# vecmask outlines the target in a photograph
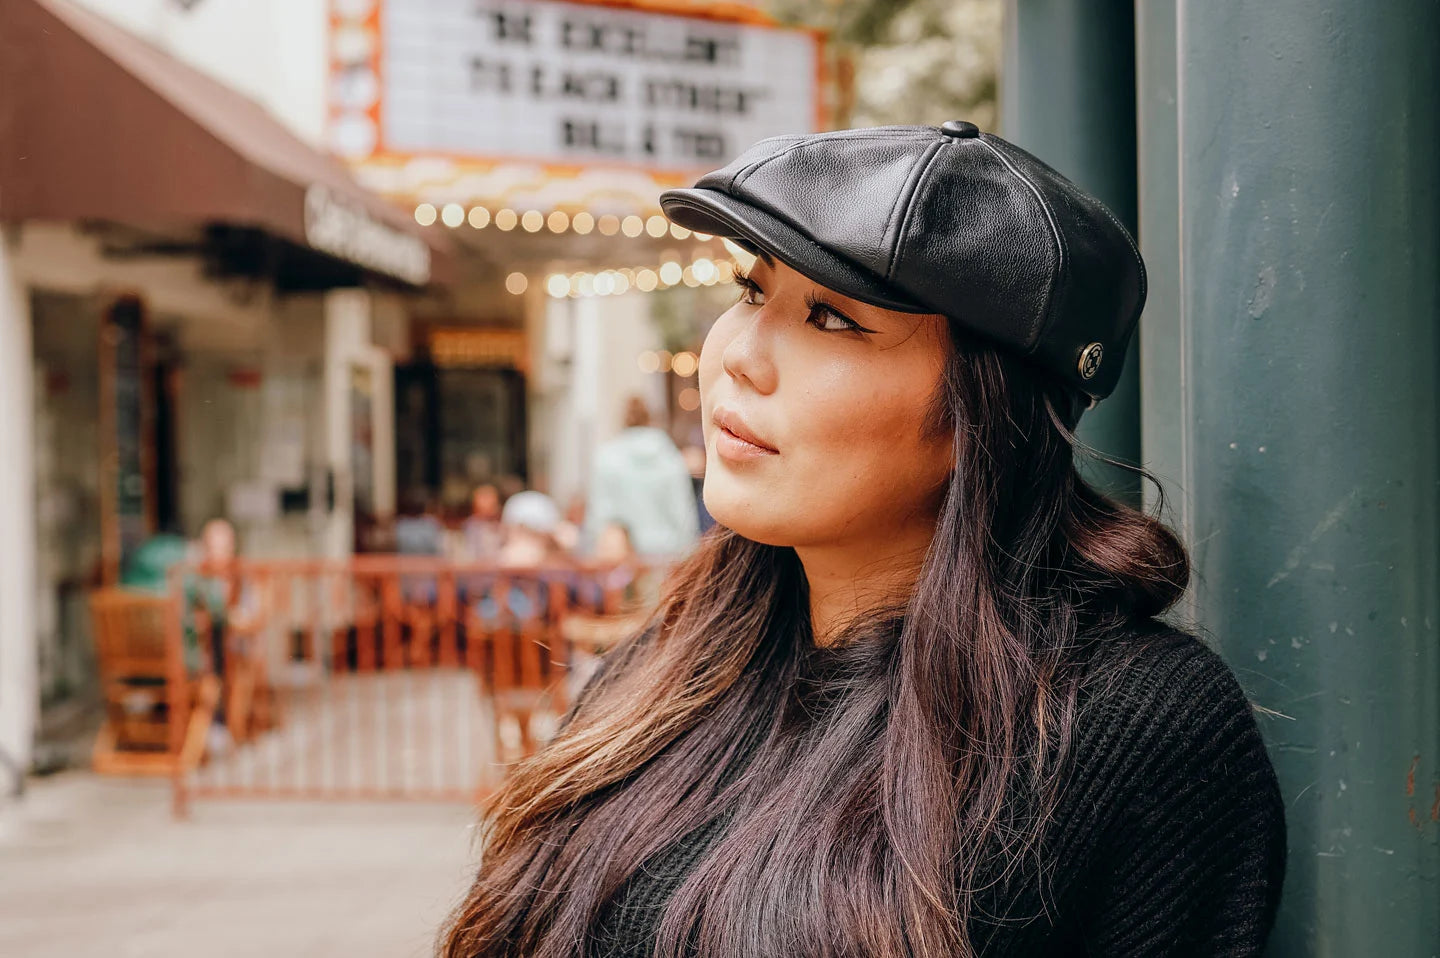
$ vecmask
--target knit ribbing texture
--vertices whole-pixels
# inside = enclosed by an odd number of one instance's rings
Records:
[[[1148,629],[1143,645],[1124,656],[1101,650],[1092,663],[1077,722],[1068,783],[1044,839],[1044,889],[1033,865],[1020,866],[1007,880],[981,892],[968,931],[981,958],[1033,958],[1175,956],[1238,958],[1260,954],[1274,920],[1286,864],[1286,833],[1280,789],[1250,705],[1230,668],[1217,653],[1187,631]],[[653,856],[606,904],[587,944],[584,958],[649,958],[665,903],[726,828],[724,818],[709,822]]]

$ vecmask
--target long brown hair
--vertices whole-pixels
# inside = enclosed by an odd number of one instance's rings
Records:
[[[792,549],[759,544],[717,527],[673,574],[649,630],[612,651],[606,673],[553,742],[514,772],[485,810],[479,876],[441,935],[444,958],[577,956],[602,907],[650,855],[723,812],[730,824],[669,900],[662,915],[657,955],[972,956],[976,951],[966,932],[983,885],[1001,882],[1035,855],[1063,785],[1087,649],[1172,606],[1186,590],[1190,565],[1181,543],[1158,520],[1097,493],[1075,470],[1074,396],[1021,360],[978,342],[951,323],[951,357],[924,426],[954,435],[954,467],[924,568],[905,608],[879,610],[847,627],[840,647],[853,650],[838,694],[810,709],[811,721],[786,739],[797,662],[813,645],[804,572]],[[728,773],[759,717],[771,743],[737,775]]]

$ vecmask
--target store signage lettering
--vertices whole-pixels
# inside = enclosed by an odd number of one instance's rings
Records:
[[[392,0],[383,10],[384,145],[402,153],[522,157],[561,162],[606,159],[657,167],[707,167],[722,162],[759,137],[814,129],[816,39],[806,32],[564,2],[496,2],[492,0]]]
[[[424,285],[430,278],[430,252],[423,240],[375,219],[360,206],[333,193],[317,183],[308,189],[305,198],[304,219],[306,240],[313,248],[364,267],[399,278],[415,285]]]

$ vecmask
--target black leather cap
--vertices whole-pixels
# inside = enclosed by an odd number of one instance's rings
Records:
[[[728,238],[767,251],[820,284],[863,302],[907,312],[939,313],[998,344],[1017,351],[1095,400],[1113,391],[1146,295],[1145,268],[1130,234],[1101,203],[1026,151],[965,121],[949,121],[941,126],[890,126],[771,137],[757,142],[724,168],[701,176],[693,188],[665,190],[659,201],[669,219],[683,227]]]

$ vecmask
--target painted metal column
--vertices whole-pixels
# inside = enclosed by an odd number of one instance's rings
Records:
[[[1133,233],[1136,229],[1136,198],[1134,29],[1131,5],[1113,0],[1006,0],[1004,59],[1000,79],[1001,134],[1045,161],[1108,205]],[[1078,437],[1104,455],[1134,464],[1140,462],[1139,391],[1139,335],[1132,340],[1123,375],[1113,394],[1081,418]],[[1134,505],[1140,504],[1140,484],[1133,473],[1100,462],[1082,461],[1082,472],[1102,489]]]
[[[1196,573],[1197,614],[1258,705],[1282,714],[1260,716],[1287,800],[1291,859],[1271,955],[1440,955],[1440,386],[1440,76],[1440,3],[1433,1],[1169,0],[1140,4],[1144,238],[1174,311],[1151,312],[1147,328],[1146,435],[1176,467]],[[1174,54],[1173,116],[1165,111],[1166,45]]]

